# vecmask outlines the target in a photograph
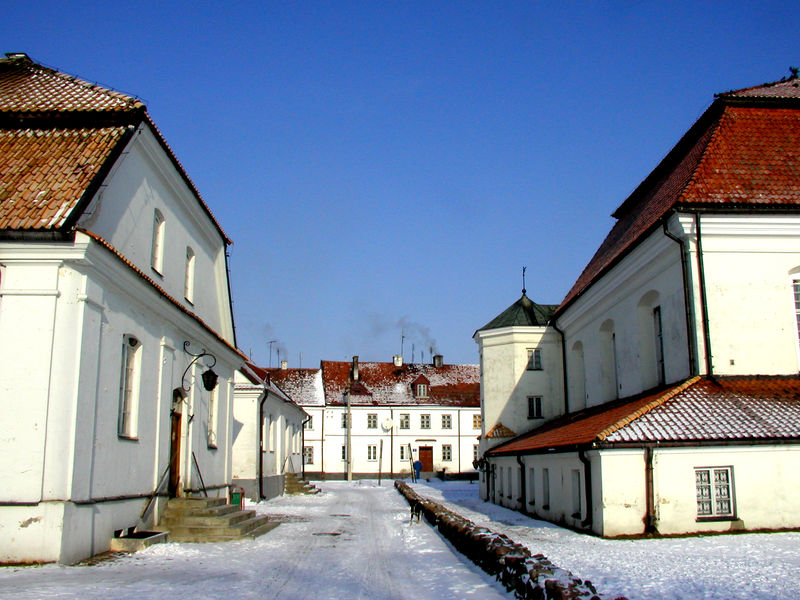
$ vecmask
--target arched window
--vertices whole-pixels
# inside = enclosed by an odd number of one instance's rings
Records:
[[[658,291],[651,290],[642,296],[637,305],[637,310],[639,353],[639,369],[641,377],[642,389],[646,389],[665,383],[665,372],[662,318]]]
[[[570,397],[574,402],[574,409],[578,410],[586,407],[586,383],[583,342],[578,341],[573,344],[571,351],[571,358],[568,372],[570,379]]]
[[[599,335],[601,347],[600,368],[602,399],[603,401],[619,397],[619,384],[618,363],[616,339],[613,320],[608,319],[600,327]]]
[[[193,293],[194,287],[195,265],[195,255],[191,247],[187,246],[186,251],[185,282],[185,299],[191,303],[193,302],[194,298]]]
[[[163,258],[165,230],[165,220],[161,212],[155,208],[154,214],[152,243],[151,254],[151,266],[159,274],[163,274]]]

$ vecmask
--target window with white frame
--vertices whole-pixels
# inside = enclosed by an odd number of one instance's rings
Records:
[[[217,432],[218,410],[218,401],[217,394],[218,386],[209,392],[208,411],[207,445],[212,448],[217,448]]]
[[[410,414],[400,414],[399,419],[399,429],[410,429]]]
[[[151,251],[151,266],[158,274],[162,274],[163,268],[163,259],[165,232],[165,220],[161,212],[156,208],[154,212],[153,233]]]
[[[313,450],[313,446],[303,446],[303,464],[307,465],[311,465],[314,461],[313,457],[314,453]]]
[[[376,461],[377,459],[377,446],[373,444],[371,444],[367,446],[367,460],[372,461]]]
[[[431,427],[431,418],[430,414],[421,414],[420,417],[420,428],[423,429],[430,429]]]
[[[310,414],[304,423],[304,428],[308,430],[312,430],[313,428],[313,418]]]
[[[530,420],[543,418],[542,405],[542,396],[527,396],[528,408],[528,419]]]
[[[448,462],[452,460],[452,446],[449,444],[442,444],[442,462]]]
[[[480,429],[481,427],[481,415],[479,414],[473,414],[472,421],[472,425],[473,429]]]
[[[535,349],[528,349],[527,352],[528,361],[527,364],[527,370],[542,370],[541,353],[541,349],[537,348]]]
[[[348,428],[348,414],[344,411],[341,415],[341,426],[344,430]]]
[[[452,416],[449,414],[442,414],[442,420],[441,425],[442,429],[452,429]]]
[[[341,447],[341,459],[344,461],[348,460],[347,459],[347,446],[343,444]]]
[[[135,439],[137,435],[138,407],[140,379],[141,351],[141,343],[132,335],[123,335],[119,400],[118,435],[124,438]]]
[[[473,461],[477,461],[479,458],[479,445],[474,443],[473,448]]]
[[[378,421],[378,415],[375,413],[368,413],[367,418],[367,429],[377,429]]]
[[[697,507],[698,518],[709,517],[734,517],[734,507],[732,483],[733,467],[727,466],[725,467],[711,467],[695,468]]]
[[[194,298],[195,260],[195,254],[191,247],[187,246],[186,251],[185,280],[185,298],[189,303],[193,303]]]
[[[419,397],[423,398],[428,396],[428,385],[423,383],[420,383],[416,385],[416,396]]]
[[[399,459],[402,460],[407,460],[406,446],[401,445],[399,448]]]

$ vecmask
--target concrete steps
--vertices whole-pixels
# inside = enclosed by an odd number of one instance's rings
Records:
[[[168,531],[170,541],[181,542],[219,542],[240,539],[252,539],[278,526],[278,522],[269,520],[268,517],[256,515],[254,510],[240,510],[238,506],[229,505],[224,498],[171,498],[158,525],[159,530]]]
[[[285,473],[285,481],[284,492],[287,494],[318,494],[321,490],[312,484],[302,479],[295,473]]]

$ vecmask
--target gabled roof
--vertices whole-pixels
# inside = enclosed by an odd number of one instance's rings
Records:
[[[511,455],[598,445],[621,443],[707,443],[741,441],[800,441],[800,377],[751,377],[702,378],[697,377],[667,389],[601,405],[562,417],[490,450],[490,454]]]
[[[322,388],[321,369],[298,368],[288,369],[259,367],[250,365],[254,372],[264,379],[272,382],[287,394],[295,403],[305,406],[324,406],[324,396]]]
[[[516,436],[516,433],[512,430],[504,425],[500,422],[498,422],[486,433],[484,437],[488,439],[511,438]]]
[[[492,320],[477,331],[488,330],[514,326],[545,326],[557,307],[557,305],[539,305],[530,300],[526,295],[524,289],[521,298]]]
[[[797,171],[800,152],[800,81],[794,78],[774,83],[721,94],[656,168],[613,213],[616,223],[564,299],[558,310],[562,311],[641,240],[660,225],[660,220],[672,210],[699,208],[723,210],[760,209],[798,210],[800,206],[800,178]]]
[[[0,231],[69,233],[136,128],[146,122],[183,179],[226,243],[231,243],[208,208],[191,180],[138,99],[82,80],[35,63],[24,54],[7,54],[7,58],[0,60],[0,193]]]
[[[358,365],[358,387],[351,391],[350,402],[354,405],[432,405],[470,407],[480,407],[480,374],[478,365],[453,365],[443,364],[440,368],[429,364],[405,364],[399,367],[389,362],[363,362]],[[344,393],[351,387],[352,362],[322,361],[321,366],[326,405],[344,405]],[[415,397],[411,385],[422,374],[429,382],[428,397]]]

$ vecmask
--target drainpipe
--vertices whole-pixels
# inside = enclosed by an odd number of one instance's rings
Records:
[[[565,335],[563,331],[559,328],[554,320],[549,323],[561,337],[562,349],[562,363],[563,383],[564,405],[564,414],[569,414],[569,401],[568,384]]]
[[[694,213],[697,236],[697,259],[699,275],[699,282],[701,294],[701,312],[703,324],[705,351],[706,373],[709,377],[713,375],[713,366],[711,344],[707,306],[707,299],[705,279],[701,232],[701,224],[700,213],[696,211]]]
[[[668,220],[675,212],[673,211],[664,218],[662,224],[664,235],[678,244],[680,251],[685,310],[687,338],[687,346],[689,366],[689,375],[694,376],[698,374],[694,349],[694,343],[696,340],[696,329],[692,316],[694,312],[691,300],[691,296],[689,280],[689,270],[688,255],[686,245],[675,235],[668,229]]]
[[[521,511],[527,514],[527,500],[526,496],[525,475],[525,467],[520,454],[516,454],[516,460],[520,467],[520,493]]]
[[[593,522],[592,489],[591,464],[583,448],[578,450],[578,457],[584,468],[584,487],[586,511],[586,517],[581,523],[582,527],[590,528]]]
[[[258,448],[259,446],[258,466],[257,470],[259,499],[264,499],[265,497],[263,486],[263,472],[264,442],[263,436],[264,428],[264,405],[268,397],[268,392],[265,386],[263,397],[259,403],[259,424],[258,431],[259,441]]]
[[[644,520],[644,534],[656,533],[655,521],[655,517],[653,479],[653,454],[652,447],[646,446],[644,449],[645,473],[645,484],[646,510]]]

